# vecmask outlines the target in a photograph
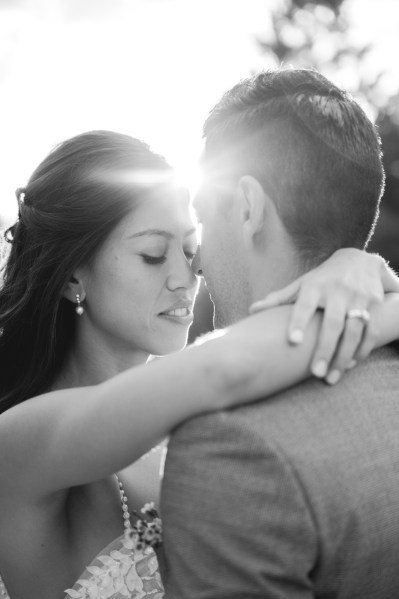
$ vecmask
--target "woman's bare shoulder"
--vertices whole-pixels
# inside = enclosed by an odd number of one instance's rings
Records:
[[[2,490],[1,496],[6,500],[6,495],[14,496],[18,493],[24,493],[25,498],[40,493],[42,480],[45,489],[46,473],[46,466],[54,445],[58,423],[64,418],[68,408],[68,404],[73,403],[76,396],[76,390],[70,390],[49,392],[26,400],[10,408],[0,415],[0,486]]]

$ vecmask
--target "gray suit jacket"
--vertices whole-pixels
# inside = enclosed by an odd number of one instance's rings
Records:
[[[399,599],[399,353],[390,346],[374,353],[371,357],[345,376],[337,386],[331,388],[316,380],[310,380],[268,400],[234,410],[196,418],[177,429],[170,442],[166,463],[161,504],[164,528],[165,569],[163,573],[167,599],[309,599],[314,597],[348,599]]]

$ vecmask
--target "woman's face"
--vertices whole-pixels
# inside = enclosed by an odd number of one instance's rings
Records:
[[[183,348],[186,343],[188,330],[193,318],[193,306],[198,287],[198,281],[191,268],[191,263],[197,248],[197,232],[187,195],[184,191],[169,188],[146,199],[121,221],[99,250],[93,264],[83,270],[85,312],[81,321],[84,333],[94,335],[94,340],[106,345],[112,352],[127,352],[127,356],[133,352],[161,355]]]

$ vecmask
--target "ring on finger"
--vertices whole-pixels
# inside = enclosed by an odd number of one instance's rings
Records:
[[[364,324],[368,323],[370,319],[370,314],[368,310],[364,309],[360,309],[354,308],[355,309],[350,309],[347,313],[346,318],[349,319],[357,319],[361,320]]]

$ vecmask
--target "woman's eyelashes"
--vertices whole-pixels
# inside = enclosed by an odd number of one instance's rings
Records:
[[[154,255],[142,253],[140,254],[144,262],[145,263],[151,265],[161,265],[165,263],[167,259],[167,252],[163,253],[165,254],[154,256]],[[191,249],[183,250],[186,260],[191,264],[195,256],[197,249],[189,248]]]
[[[161,256],[154,256],[146,254],[141,254],[141,256],[146,264],[155,265],[160,265],[165,263],[167,257],[165,253]]]

